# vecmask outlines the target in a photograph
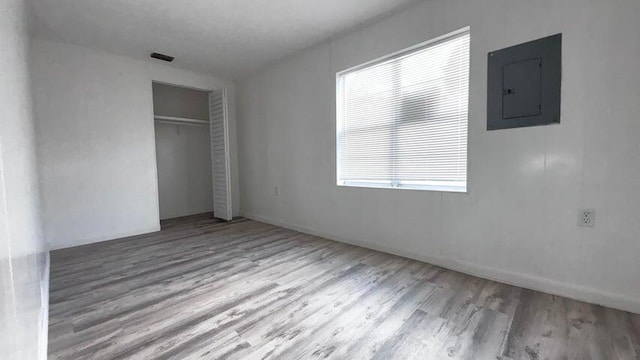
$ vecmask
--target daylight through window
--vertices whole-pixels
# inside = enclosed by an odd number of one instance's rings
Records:
[[[470,33],[467,28],[415,48],[337,74],[337,185],[354,186],[421,189],[465,192],[467,183],[467,143]]]

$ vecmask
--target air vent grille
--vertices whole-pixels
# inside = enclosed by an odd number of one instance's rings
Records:
[[[161,60],[168,62],[172,62],[175,58],[175,57],[159,53],[155,52],[153,52],[150,56],[153,58]]]

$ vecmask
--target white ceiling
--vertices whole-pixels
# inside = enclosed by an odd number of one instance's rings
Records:
[[[38,36],[101,49],[138,58],[146,58],[154,51],[176,56],[175,66],[206,72],[231,78],[248,74],[265,65],[299,50],[392,12],[395,8],[407,6],[417,0],[80,0],[31,0],[34,31]]]

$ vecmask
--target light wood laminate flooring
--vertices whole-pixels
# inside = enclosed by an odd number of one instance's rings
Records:
[[[165,221],[161,232],[56,251],[52,253],[49,332],[49,359],[449,359],[638,359],[640,352],[640,316],[478,278],[417,261],[340,243],[246,219],[220,223],[205,215]]]

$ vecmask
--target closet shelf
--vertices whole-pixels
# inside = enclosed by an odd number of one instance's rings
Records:
[[[154,115],[154,120],[157,122],[167,123],[174,124],[181,124],[198,125],[202,125],[209,126],[209,121],[198,119],[175,117],[168,116]]]

